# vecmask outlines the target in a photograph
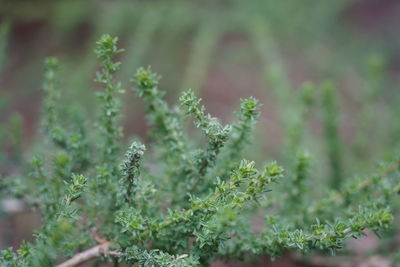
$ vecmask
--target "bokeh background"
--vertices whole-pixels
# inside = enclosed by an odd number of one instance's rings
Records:
[[[0,175],[5,176],[15,173],[22,160],[29,156],[40,138],[40,120],[42,96],[43,58],[57,55],[61,63],[60,85],[63,93],[63,104],[83,106],[90,115],[96,110],[94,75],[97,68],[97,62],[93,50],[96,41],[104,32],[119,37],[119,43],[126,51],[121,55],[122,67],[117,76],[127,91],[124,97],[124,130],[127,137],[136,136],[144,138],[148,128],[144,119],[143,106],[131,91],[130,79],[138,66],[150,66],[163,76],[160,88],[166,91],[168,101],[174,104],[181,91],[191,88],[202,97],[208,112],[220,118],[225,123],[230,122],[241,98],[253,95],[263,103],[261,119],[250,151],[256,160],[276,159],[285,162],[285,146],[292,136],[290,124],[297,111],[294,104],[306,82],[314,84],[318,95],[319,83],[330,79],[335,85],[336,107],[333,111],[338,121],[338,136],[342,145],[341,167],[344,177],[372,170],[378,160],[385,157],[389,149],[398,147],[400,106],[399,84],[400,58],[400,2],[396,0],[279,0],[232,0],[218,1],[174,0],[166,1],[144,0],[47,0],[0,0]],[[0,248],[17,245],[24,239],[31,240],[32,229],[40,225],[40,220],[31,213],[17,208],[18,204],[6,202],[0,215]],[[325,176],[329,158],[329,147],[324,140],[324,124],[320,109],[316,108],[302,125],[306,127],[304,139],[310,154],[319,161],[314,167],[316,175]],[[274,265],[294,266],[284,260]],[[266,266],[271,263],[262,261],[259,266]]]

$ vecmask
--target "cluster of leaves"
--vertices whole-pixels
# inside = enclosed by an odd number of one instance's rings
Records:
[[[86,134],[91,125],[75,116],[67,120],[60,119],[64,114],[60,104],[60,91],[57,81],[58,62],[54,58],[46,60],[44,125],[45,132],[53,144],[43,155],[34,157],[30,178],[15,178],[7,184],[8,191],[39,210],[43,218],[43,227],[38,230],[34,242],[24,244],[15,252],[11,249],[0,252],[1,266],[51,266],[93,246],[98,242],[107,242],[113,252],[95,260],[124,262],[131,266],[137,263],[141,266],[207,266],[212,259],[248,257],[265,254],[276,257],[287,251],[299,250],[305,253],[315,250],[330,250],[334,252],[342,249],[345,239],[361,236],[366,228],[379,232],[389,227],[393,219],[389,206],[392,196],[400,191],[398,180],[399,170],[398,157],[371,177],[336,188],[326,199],[308,200],[306,186],[311,174],[310,157],[300,152],[287,173],[274,161],[258,169],[253,161],[241,159],[259,114],[259,102],[252,97],[241,100],[237,121],[225,126],[216,118],[206,113],[200,99],[190,90],[181,94],[179,106],[170,107],[164,99],[164,92],[158,89],[160,77],[149,68],[139,68],[132,79],[134,90],[145,104],[153,142],[148,150],[154,155],[154,162],[143,165],[146,147],[137,140],[130,145],[125,144],[119,122],[121,111],[117,93],[123,92],[122,86],[112,78],[121,65],[114,59],[122,50],[117,47],[117,39],[105,34],[97,43],[96,54],[100,60],[100,68],[95,79],[104,89],[97,94],[100,109],[97,121],[97,131]],[[205,140],[196,141],[184,128],[187,116],[193,116],[195,127],[200,128]],[[253,231],[252,218],[265,214],[265,228],[259,233]],[[284,193],[277,184],[281,179],[290,190]],[[126,146],[125,158],[121,151]]]

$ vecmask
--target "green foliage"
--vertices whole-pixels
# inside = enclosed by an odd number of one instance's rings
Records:
[[[343,177],[341,150],[342,152],[341,145],[339,134],[338,123],[338,113],[339,109],[336,105],[335,89],[334,85],[330,82],[325,82],[322,86],[323,95],[322,97],[324,130],[326,138],[329,162],[331,170],[331,184],[332,188],[339,188],[342,181]]]
[[[2,72],[6,59],[7,46],[8,36],[9,38],[10,23],[6,21],[7,22],[2,22],[0,25],[0,73]]]
[[[131,203],[133,196],[135,193],[140,173],[140,162],[143,156],[145,149],[145,145],[135,142],[133,142],[126,153],[124,162],[122,163],[121,170],[122,178],[120,179],[120,183],[119,194],[123,195],[124,201],[130,204],[135,204]]]
[[[68,111],[60,105],[61,99],[61,92],[57,80],[57,76],[59,69],[59,64],[57,58],[49,58],[45,60],[45,80],[43,85],[43,89],[46,95],[44,102],[44,112],[43,127],[45,132],[53,143],[60,148],[69,152],[73,162],[72,167],[73,170],[80,170],[85,168],[89,161],[88,154],[88,144],[86,138],[86,131],[84,127],[84,123],[81,117],[80,110],[73,109],[73,108]],[[68,126],[71,130],[64,126],[62,118],[67,114],[65,113],[71,113],[70,118],[71,122]]]
[[[45,102],[44,106],[46,117],[45,115],[44,127],[47,132],[51,134],[51,138],[53,142],[62,147],[66,147],[66,142],[63,130],[59,125],[60,121],[60,116],[59,111],[56,106],[60,101],[60,92],[57,88],[56,79],[56,75],[59,65],[57,58],[48,58],[45,62],[45,80],[43,88],[47,96]]]
[[[230,125],[226,126],[222,126],[217,119],[209,115],[211,114],[205,115],[204,109],[205,110],[204,106],[199,106],[201,99],[197,99],[192,91],[188,91],[183,94],[180,98],[181,103],[187,110],[187,114],[192,114],[195,118],[195,124],[197,128],[201,128],[204,134],[208,139],[207,149],[201,153],[198,157],[197,169],[200,175],[204,176],[207,170],[207,168],[212,167],[220,150],[228,138],[229,133],[231,129]]]
[[[101,39],[96,44],[95,54],[100,60],[101,69],[96,74],[96,82],[100,83],[104,88],[104,91],[100,92],[97,94],[101,107],[101,113],[99,117],[99,126],[103,141],[102,147],[107,147],[104,151],[104,157],[103,162],[106,163],[113,159],[119,151],[118,142],[119,139],[122,135],[122,128],[117,124],[117,119],[120,114],[120,105],[118,100],[114,96],[114,94],[124,92],[121,88],[121,83],[113,81],[113,75],[119,68],[121,62],[114,62],[113,58],[124,50],[117,48],[117,44],[118,38],[113,38],[108,35],[103,35]]]
[[[379,233],[390,227],[394,217],[390,207],[393,197],[400,192],[398,158],[394,158],[376,173],[364,179],[349,180],[347,184],[341,182],[340,155],[335,149],[339,142],[336,117],[330,114],[336,110],[331,87],[326,86],[324,93],[325,128],[333,134],[328,136],[333,177],[340,180],[330,187],[331,192],[325,199],[311,199],[309,185],[314,167],[310,163],[310,156],[302,151],[303,145],[300,141],[290,151],[296,153],[286,172],[275,160],[257,169],[254,160],[244,160],[244,150],[251,139],[252,131],[258,119],[260,105],[254,97],[241,100],[240,109],[237,113],[237,120],[225,126],[216,118],[207,113],[191,89],[181,95],[178,106],[170,106],[164,98],[164,92],[158,88],[160,77],[149,68],[139,68],[132,80],[136,94],[143,100],[151,130],[148,156],[144,145],[136,140],[126,149],[125,158],[121,152],[125,144],[118,121],[121,113],[117,93],[122,92],[121,84],[113,79],[121,64],[114,59],[122,50],[117,47],[117,39],[105,34],[97,43],[95,52],[100,61],[100,68],[95,78],[103,89],[98,93],[99,111],[96,131],[85,134],[92,126],[76,112],[66,112],[60,103],[60,92],[56,78],[59,63],[53,58],[46,60],[45,80],[44,129],[53,145],[32,160],[29,178],[24,175],[5,186],[6,191],[39,209],[43,219],[43,226],[37,231],[34,242],[24,244],[14,253],[11,248],[0,252],[1,266],[53,266],[83,251],[88,252],[98,242],[109,245],[108,249],[95,254],[99,261],[125,262],[130,266],[206,266],[214,259],[240,259],[266,254],[274,258],[288,251],[296,250],[306,253],[329,250],[335,253],[343,249],[346,239],[360,237],[367,228]],[[302,94],[301,119],[309,113],[308,108],[313,105],[313,86],[306,85]],[[185,126],[185,114],[194,117],[194,125],[200,129],[206,140],[191,137]],[[252,219],[261,214],[265,217],[265,226],[259,234],[253,231]],[[290,189],[282,192],[280,185]]]

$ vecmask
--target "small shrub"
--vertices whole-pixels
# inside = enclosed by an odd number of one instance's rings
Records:
[[[134,91],[144,102],[151,131],[152,145],[148,148],[137,139],[126,146],[119,123],[122,108],[118,96],[123,91],[121,84],[113,78],[121,65],[114,59],[122,50],[117,47],[117,38],[104,35],[97,43],[96,53],[101,63],[95,80],[104,89],[97,94],[99,109],[95,129],[90,117],[84,119],[80,110],[70,110],[62,105],[59,86],[57,81],[58,61],[54,58],[47,59],[44,88],[45,95],[43,129],[52,144],[32,160],[29,177],[3,180],[3,189],[38,209],[43,219],[43,226],[35,233],[35,242],[23,244],[15,253],[11,248],[0,253],[1,266],[75,266],[87,260],[124,262],[131,266],[207,266],[213,259],[242,259],[266,254],[275,259],[287,251],[297,250],[306,253],[317,251],[340,252],[346,239],[360,237],[367,228],[378,233],[392,225],[393,217],[389,205],[392,196],[400,190],[397,178],[399,165],[396,160],[387,163],[365,179],[344,181],[337,162],[332,162],[334,178],[341,178],[335,189],[323,199],[310,200],[310,156],[306,153],[299,153],[286,172],[276,161],[257,167],[252,160],[242,159],[243,151],[249,141],[258,118],[260,105],[254,97],[242,99],[236,121],[229,125],[222,125],[218,119],[206,113],[200,99],[191,91],[184,92],[179,99],[181,105],[172,107],[164,100],[164,92],[158,89],[160,77],[149,68],[139,68],[132,80]],[[326,90],[324,101],[327,106],[326,127],[332,128],[331,160],[338,158],[335,118],[328,114],[334,109],[329,86]],[[204,139],[199,142],[188,134],[184,127],[187,117],[192,118],[196,127],[200,129]],[[259,234],[252,230],[252,217],[264,215],[265,226]]]

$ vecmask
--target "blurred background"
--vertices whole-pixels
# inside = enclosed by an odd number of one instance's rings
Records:
[[[247,1],[239,0],[203,1],[173,0],[168,1],[142,0],[47,0],[0,0],[0,175],[5,176],[15,173],[23,158],[33,150],[41,134],[39,126],[42,100],[43,60],[49,56],[57,56],[61,63],[60,85],[63,93],[63,104],[83,106],[90,115],[95,111],[94,80],[97,63],[93,50],[96,41],[104,32],[119,37],[120,46],[126,50],[120,57],[122,63],[121,70],[117,75],[127,92],[124,96],[124,130],[128,139],[134,136],[144,137],[148,129],[144,116],[142,104],[130,90],[133,85],[128,82],[139,66],[150,66],[162,76],[160,88],[166,91],[168,101],[174,104],[181,91],[191,88],[202,97],[208,112],[220,118],[225,124],[230,122],[241,98],[255,96],[263,104],[261,118],[251,149],[252,155],[258,161],[273,159],[285,162],[290,144],[300,138],[304,146],[319,163],[314,166],[316,175],[325,176],[333,157],[340,158],[339,168],[342,176],[366,173],[374,168],[378,160],[387,157],[399,145],[400,127],[398,120],[400,113],[399,74],[400,68],[400,2],[396,0],[336,0],[332,1],[310,0],[259,0]],[[11,203],[0,212],[0,247],[17,246],[23,239],[30,240],[33,228],[40,226],[40,220],[27,211],[9,212],[16,207]],[[334,151],[325,134],[324,118],[331,116],[337,121],[336,141],[342,145],[340,151]],[[306,117],[295,115],[300,112],[298,100],[304,98],[304,88],[313,88],[310,112]],[[324,102],[320,87],[329,80],[332,85],[335,103]],[[300,137],[296,128],[299,124],[302,128]],[[276,266],[293,266],[286,262]],[[269,266],[266,261],[259,266]]]

